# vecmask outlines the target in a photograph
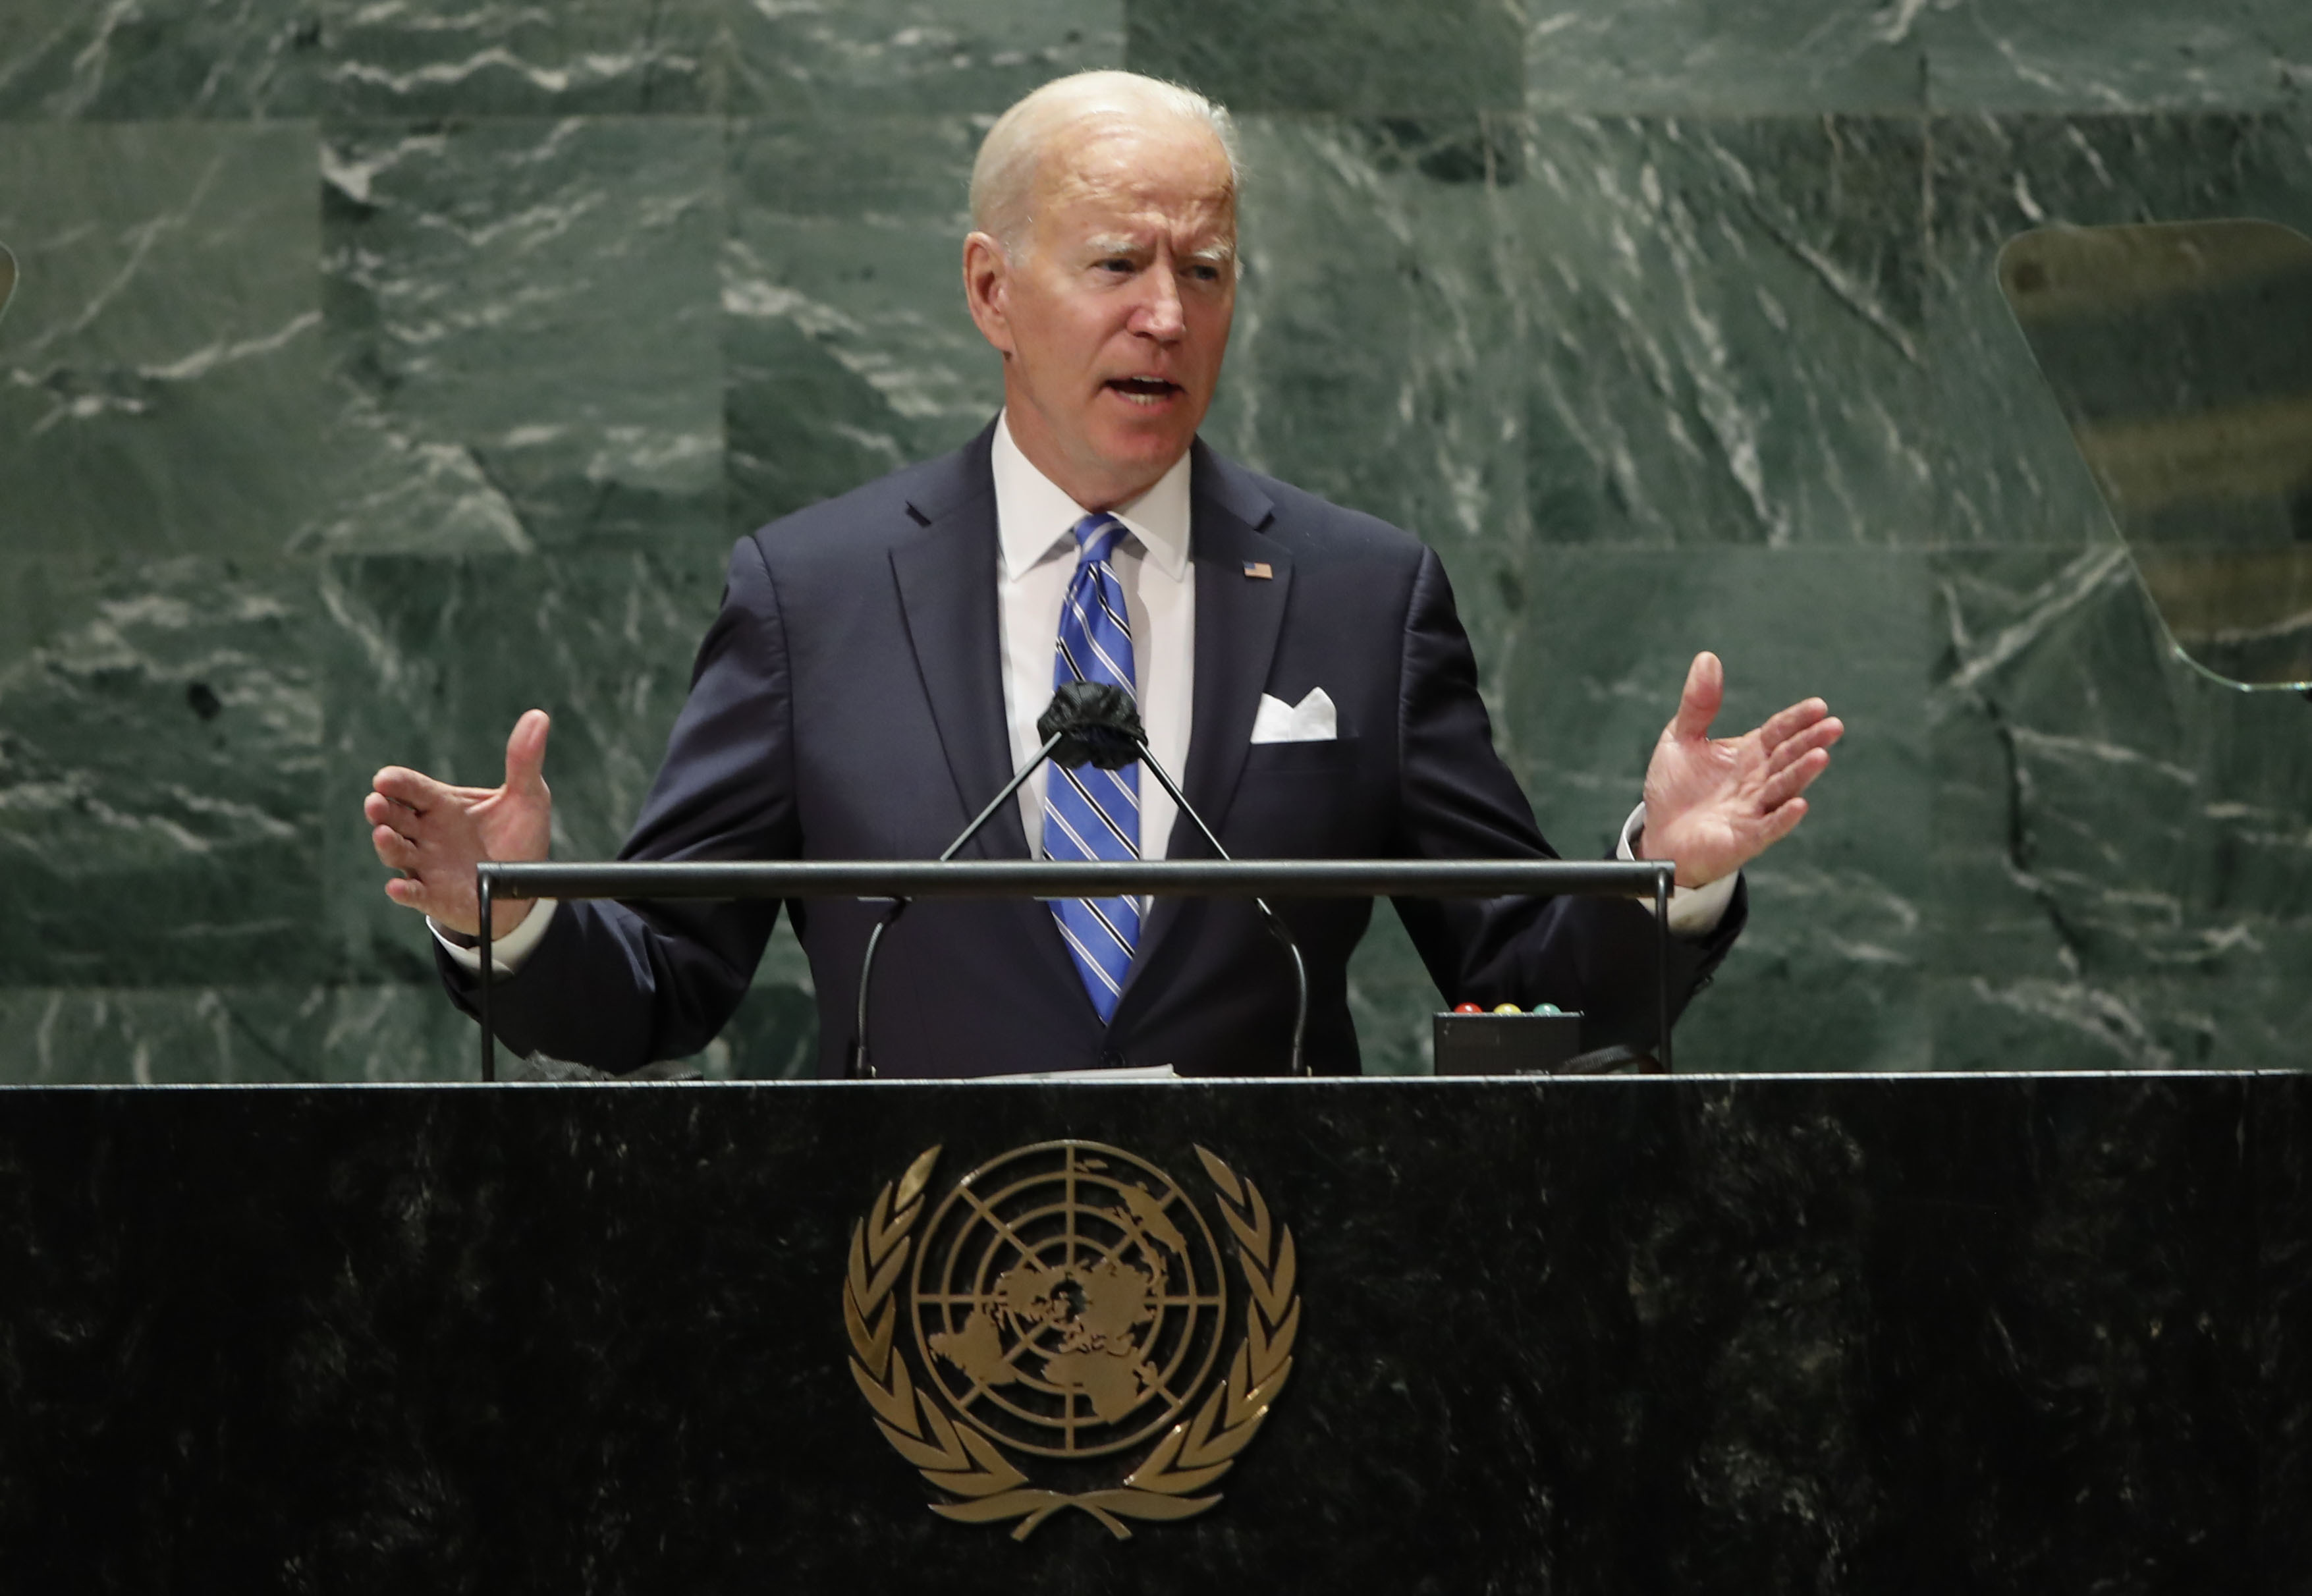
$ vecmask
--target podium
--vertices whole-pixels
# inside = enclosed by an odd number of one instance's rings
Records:
[[[864,1083],[6,1089],[0,1110],[0,1583],[21,1590],[915,1592],[2302,1591],[2312,1562],[2312,1080],[2207,1074],[1305,1081],[1002,1084]],[[961,1523],[933,1510],[1004,1495],[946,1491],[900,1450],[854,1368],[888,1310],[890,1356],[962,1433],[986,1441],[1033,1393],[967,1347],[991,1281],[1013,1276],[995,1350],[1036,1340],[1024,1370],[1065,1386],[1057,1358],[1132,1329],[1112,1294],[1020,1287],[1020,1255],[991,1248],[975,1203],[1017,1228],[1104,1209],[1109,1277],[1210,1246],[1225,1277],[1207,1292],[1187,1262],[1145,1272],[1218,1346],[1204,1382],[1157,1337],[1133,1344],[1172,1390],[1107,1422],[1112,1437],[1180,1397],[1178,1428],[1231,1376],[1256,1311],[1272,1365],[1290,1313],[1289,1372],[1225,1469],[1173,1496],[1218,1500],[1173,1520],[1076,1507]],[[1145,1469],[1146,1443],[1073,1458],[1003,1448],[1030,1491],[1090,1495]],[[1258,1207],[1263,1301],[1239,1267]]]

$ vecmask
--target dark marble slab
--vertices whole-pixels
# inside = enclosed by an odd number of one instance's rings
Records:
[[[1920,3],[1867,7],[1829,0],[1756,0],[1737,9],[1698,0],[1530,0],[1525,7],[1527,104],[1535,110],[1697,115],[1893,111],[1922,107],[1927,79]]]
[[[551,1088],[0,1092],[0,1545],[14,1578],[49,1589],[1018,1591],[1854,1592],[2299,1591],[2306,1384],[2294,1310],[2307,1289],[2303,1079],[2211,1075],[1116,1086]],[[1220,1151],[1295,1233],[1304,1319],[1292,1379],[1211,1514],[1117,1543],[1081,1514],[1052,1521],[1026,1541],[936,1519],[845,1373],[840,1294],[849,1227],[923,1147],[945,1144],[933,1188],[1012,1146],[1061,1135],[1127,1146],[1203,1194],[1191,1145]]]
[[[414,987],[235,984],[134,985],[123,969],[116,986],[0,988],[0,1078],[30,1085],[234,1085],[337,1083],[369,1083],[479,1078],[471,1024],[431,990]],[[261,980],[262,966],[245,960],[236,969]],[[214,976],[236,974],[221,962]]]
[[[654,548],[689,540],[704,554],[722,545],[722,366],[716,258],[723,233],[722,128],[705,118],[663,117],[333,128],[323,148],[321,197],[326,346],[341,390],[333,405],[332,501],[300,534],[300,547],[337,552],[463,553],[574,547]]]
[[[1003,403],[1000,364],[964,308],[960,243],[969,230],[966,191],[982,127],[969,117],[853,113],[838,109],[810,121],[734,121],[730,149],[731,236],[722,257],[729,527],[733,537],[911,462],[958,447],[984,427]]]
[[[2289,1083],[2269,1091],[2260,1083],[2251,1089],[2255,1136],[2247,1151],[2259,1214],[2256,1360],[2265,1398],[2255,1416],[2262,1427],[2257,1457],[2258,1576],[2266,1589],[2299,1596],[2312,1590],[2312,1522],[2300,1505],[2312,1496],[2312,1162],[2305,1154],[2308,1103]]]
[[[143,0],[132,5],[88,5],[74,0],[16,0],[10,7],[8,34],[0,39],[0,118],[129,120],[310,116],[321,102],[325,0]]]
[[[736,114],[814,118],[898,113],[998,113],[1042,82],[1075,72],[1125,65],[1124,0],[849,0],[842,4],[728,4],[722,8],[727,65],[727,108]]]
[[[2312,750],[2304,701],[2291,694],[2246,694],[2221,687],[2168,654],[2154,616],[2118,547],[1935,555],[1940,656],[1930,706],[1934,778],[1932,960],[1939,977],[1938,1067],[2305,1067],[2301,973],[2312,940],[2306,906],[2312,881]]]
[[[2288,0],[2215,0],[2188,7],[2046,0],[2025,7],[1997,4],[1995,0],[1956,0],[1950,4],[1902,6],[1925,47],[1928,92],[1936,109],[2125,111],[2183,109],[2239,110],[2304,104],[2312,92],[2312,13]]]
[[[1537,538],[1561,541],[1914,546],[1940,539],[1931,511],[1936,427],[1924,337],[1926,262],[1919,224],[1926,176],[1927,132],[1914,118],[1596,119],[1551,117],[1529,122],[1520,182],[1504,197],[1521,234],[1519,293],[1532,332],[1527,392],[1528,500]]]
[[[677,115],[715,110],[726,60],[724,18],[737,7],[708,0],[563,0],[550,8],[505,0],[399,0],[389,4],[320,0],[321,93],[328,115],[348,119],[475,116]]]
[[[322,686],[316,673],[320,609],[300,571],[276,564],[177,557],[94,573],[66,561],[0,563],[21,601],[0,610],[16,624],[0,641],[0,968],[9,987],[206,984],[236,967],[255,966],[276,981],[325,978],[329,962],[313,937],[322,904],[315,780],[320,773]]]
[[[0,238],[18,259],[20,274],[0,338],[0,574],[28,555],[93,563],[184,554],[250,557],[279,551],[309,513],[318,484],[312,463],[322,435],[321,304],[315,271],[314,134],[311,127],[8,124],[0,134]]]
[[[1257,6],[1224,0],[1125,0],[1127,64],[1134,70],[1187,83],[1239,110],[1418,117],[1483,110],[1514,110],[1521,104],[1520,31],[1518,9],[1484,0],[1436,0],[1419,8],[1366,4],[1359,0],[1274,0]]]

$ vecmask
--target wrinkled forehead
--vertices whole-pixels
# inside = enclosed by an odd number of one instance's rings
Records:
[[[1177,118],[1129,118],[1116,112],[1093,112],[1075,120],[1055,137],[1038,173],[1036,209],[1045,215],[1108,211],[1118,215],[1160,215],[1171,224],[1232,240],[1235,228],[1235,187],[1229,159],[1217,136],[1204,124]]]

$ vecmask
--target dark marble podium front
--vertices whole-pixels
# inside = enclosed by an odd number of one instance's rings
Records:
[[[2020,1075],[1056,1085],[720,1085],[0,1091],[0,1588],[12,1592],[2312,1592],[2312,1077]],[[1304,1320],[1292,1381],[1208,1516],[1115,1539],[1080,1513],[1055,1517],[1027,1540],[933,1517],[921,1480],[880,1438],[848,1372],[840,1292],[854,1221],[922,1148],[944,1143],[943,1179],[1014,1145],[1065,1136],[1116,1143],[1187,1177],[1201,1143],[1255,1180],[1298,1238]]]

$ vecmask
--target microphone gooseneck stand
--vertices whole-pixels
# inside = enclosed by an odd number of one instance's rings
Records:
[[[1047,741],[938,858],[948,863],[979,833],[1036,769],[1047,761],[1073,769],[1087,763],[1111,771],[1138,760],[1152,772],[1181,812],[1188,817],[1218,859],[1228,863],[1231,858],[1162,765],[1154,759],[1130,696],[1118,687],[1082,681],[1062,684],[1036,725]],[[872,978],[884,934],[899,917],[910,900],[898,898],[872,928],[862,962],[848,1075],[853,1080],[874,1079],[875,1074],[868,1045],[869,1005]],[[1297,1000],[1288,1070],[1296,1076],[1309,1074],[1303,1054],[1309,995],[1305,961],[1283,920],[1265,898],[1253,899],[1270,933],[1283,945],[1292,963]]]
[[[1263,916],[1268,930],[1282,943],[1292,960],[1296,986],[1296,1004],[1289,1066],[1291,1074],[1302,1077],[1311,1073],[1302,1058],[1306,1022],[1309,1004],[1308,978],[1303,957],[1283,918],[1265,898],[1256,896],[1251,899]],[[1190,819],[1219,860],[1231,863],[1232,858],[1160,764],[1145,752],[1144,738],[1142,744],[1145,764],[1157,776],[1179,810]]]
[[[873,1079],[875,1074],[867,1048],[869,999],[879,950],[885,934],[913,900],[896,897],[871,930],[863,958],[856,1001],[854,1043],[848,1067],[849,1078],[855,1080]],[[950,863],[986,825],[1016,794],[1030,775],[1052,756],[1067,733],[1056,731],[939,856],[937,863]]]

